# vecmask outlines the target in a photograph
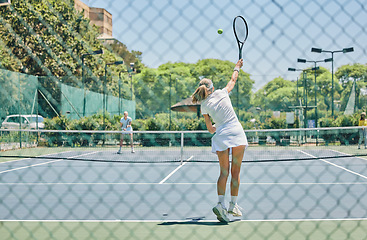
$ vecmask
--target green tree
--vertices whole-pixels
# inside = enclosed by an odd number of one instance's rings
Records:
[[[0,8],[0,21],[1,25],[0,40],[0,51],[4,56],[1,61],[2,67],[12,71],[20,72],[40,76],[53,76],[58,78],[61,82],[76,86],[81,86],[81,66],[82,62],[81,58],[82,54],[88,53],[94,50],[105,48],[97,38],[99,34],[97,27],[90,25],[89,19],[84,18],[83,15],[75,10],[73,0],[50,0],[46,1],[38,0],[20,1],[22,0],[14,0],[10,6]],[[118,56],[105,49],[105,53],[101,55],[88,56],[85,62],[85,77],[86,87],[95,90],[100,89],[102,78],[104,75],[104,63],[113,62],[119,60]],[[109,74],[112,71],[115,75],[125,67],[121,66],[111,66]],[[109,83],[112,78],[110,77],[106,79]],[[108,87],[112,84],[106,84]]]
[[[130,65],[130,63],[134,63],[134,69],[138,72],[140,72],[143,67],[145,67],[141,62],[142,52],[138,51],[135,51],[129,52],[126,45],[116,40],[113,40],[112,43],[109,43],[110,40],[104,44],[110,51],[114,53],[118,56],[123,59],[126,65]]]
[[[255,93],[253,101],[253,105],[259,107],[264,110],[270,109],[276,111],[288,111],[289,106],[293,106],[296,101],[296,84],[293,82],[284,79],[280,77],[278,77],[267,83],[264,87],[260,89]]]
[[[356,94],[356,105],[359,110],[365,107],[366,101],[366,95],[361,93],[366,88],[367,84],[367,64],[363,65],[358,63],[351,65],[345,65],[338,68],[335,75],[340,82],[342,87],[341,98],[341,106],[344,110],[349,98],[350,94],[352,90],[353,82],[356,82],[356,88],[355,86]]]
[[[17,67],[5,66],[25,73],[41,76],[52,75],[57,77],[75,74],[79,70],[80,61],[79,56],[90,49],[95,47],[99,48],[102,46],[95,40],[98,33],[89,26],[88,20],[82,18],[81,15],[76,13],[73,7],[75,1],[59,1],[55,0],[45,1],[40,1],[34,0],[26,1],[14,0],[10,6],[0,9],[0,20],[5,27],[7,31],[2,31],[1,38],[7,48],[12,50],[11,56],[20,60]]]
[[[156,69],[143,69],[141,73],[136,76],[134,82],[135,95],[137,103],[138,116],[155,116],[156,113],[169,112],[170,106],[184,99],[189,98],[198,86],[199,79],[206,77],[212,79],[215,88],[224,88],[229,80],[233,71],[234,64],[228,61],[224,61],[212,59],[205,59],[193,64],[185,63],[167,63],[160,66]],[[231,98],[234,106],[236,109],[237,99],[240,108],[245,110],[250,108],[251,91],[253,82],[247,73],[242,71],[238,79],[240,94],[237,96],[237,88],[234,89]]]
[[[345,83],[356,80],[359,81],[367,81],[367,64],[363,65],[364,64],[355,63],[357,64],[349,65],[344,65],[338,68],[336,72],[335,71],[335,76],[338,78],[344,88]]]
[[[112,48],[117,54],[108,50],[97,38],[100,34],[97,26],[91,26],[89,19],[84,18],[83,14],[78,12],[74,8],[74,0],[31,0],[25,1],[13,0],[11,5],[0,8],[0,52],[2,56],[0,67],[16,72],[39,76],[46,76],[51,80],[77,87],[82,87],[100,93],[106,90],[107,94],[119,96],[119,82],[116,78],[122,71],[126,71],[127,67],[123,65],[109,65],[105,74],[105,64],[121,61],[121,57],[126,57],[128,62],[134,62],[139,67],[145,67],[140,63],[141,52],[135,51],[130,54],[123,44],[118,44]],[[84,81],[82,81],[82,55],[103,48],[104,55],[89,55],[84,58]],[[128,77],[123,75],[122,89],[130,89]]]

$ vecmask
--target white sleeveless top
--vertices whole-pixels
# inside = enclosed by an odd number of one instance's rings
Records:
[[[208,96],[205,100],[201,102],[201,110],[202,114],[208,114],[213,120],[216,126],[216,132],[212,139],[212,152],[223,151],[230,148],[242,145],[248,146],[247,138],[241,125],[236,115],[231,103],[227,89],[223,87],[223,89],[214,91],[213,93]]]

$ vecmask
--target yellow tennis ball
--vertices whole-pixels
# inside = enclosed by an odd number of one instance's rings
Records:
[[[223,32],[223,30],[222,29],[218,29],[217,33],[218,31],[218,34],[222,34]]]

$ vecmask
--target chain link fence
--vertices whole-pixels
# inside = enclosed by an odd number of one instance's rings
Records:
[[[70,0],[12,0],[10,5],[0,5],[0,96],[1,102],[0,117],[3,122],[9,115],[42,115],[45,119],[45,128],[31,128],[18,117],[16,130],[3,123],[0,136],[0,234],[3,239],[307,239],[363,239],[367,230],[366,211],[366,181],[367,177],[365,141],[366,132],[363,126],[357,127],[360,113],[366,110],[367,97],[367,0],[306,1],[204,0],[199,1],[97,0],[74,1]],[[249,24],[249,36],[243,50],[244,62],[237,85],[230,97],[250,143],[244,157],[238,201],[244,216],[231,219],[230,224],[220,224],[211,210],[217,201],[216,186],[219,168],[216,155],[210,152],[211,135],[206,130],[197,105],[182,106],[183,113],[172,111],[185,104],[203,77],[211,78],[216,89],[226,87],[239,53],[232,30],[233,17],[243,15]],[[133,120],[133,136],[116,131],[123,111],[128,111]],[[121,145],[124,154],[116,153]]]

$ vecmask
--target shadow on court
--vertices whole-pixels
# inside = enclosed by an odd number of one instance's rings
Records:
[[[227,225],[234,222],[239,222],[242,220],[240,219],[235,219],[229,222],[230,223],[225,223],[217,221],[201,221],[205,218],[193,218],[193,219],[186,221],[169,221],[158,224],[159,226],[163,226],[182,225],[193,225],[212,226],[216,226]]]
[[[184,222],[176,221],[172,221],[168,222],[164,222],[157,225],[161,226],[165,226],[180,225],[196,225],[209,226],[213,226],[228,225],[228,223],[224,223],[217,221],[219,222],[205,221],[188,221]]]

